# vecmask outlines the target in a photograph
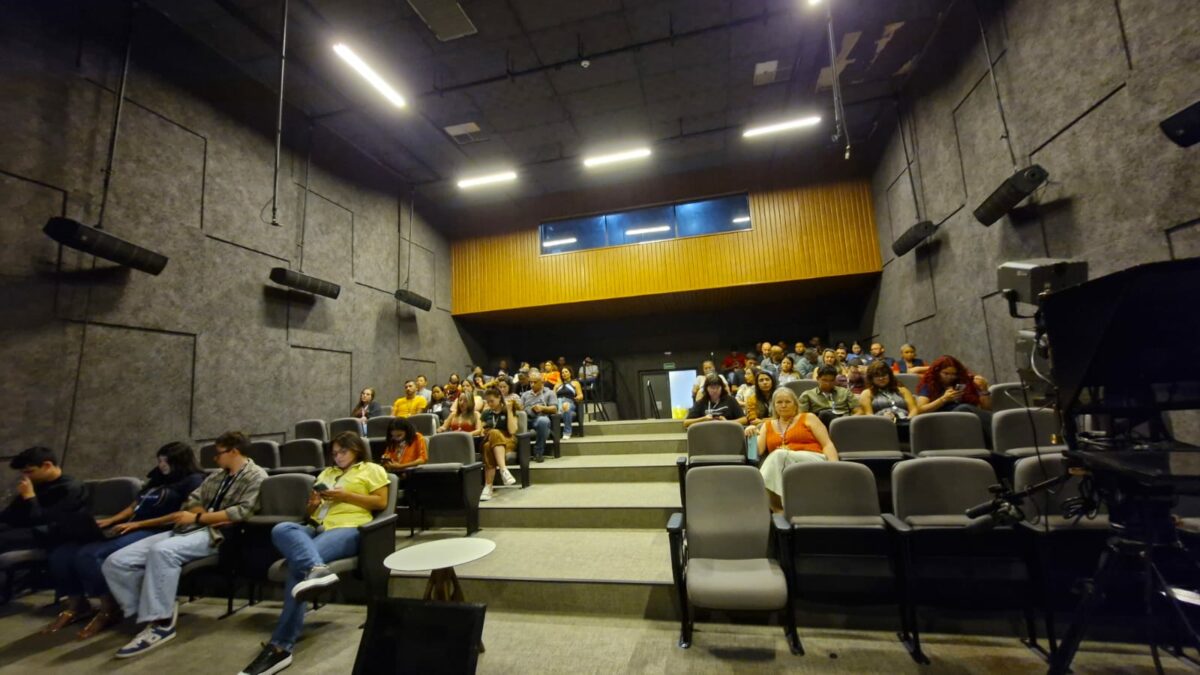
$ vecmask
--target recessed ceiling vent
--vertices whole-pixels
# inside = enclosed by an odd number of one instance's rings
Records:
[[[787,66],[780,68],[778,60],[774,60],[756,63],[755,66],[753,81],[754,86],[762,86],[778,82],[786,81],[790,79],[792,68]]]
[[[480,128],[476,123],[470,122],[444,127],[444,131],[459,145],[463,145],[481,142],[487,140]]]
[[[457,1],[451,0],[408,0],[408,3],[439,40],[445,42],[476,34],[478,30]]]

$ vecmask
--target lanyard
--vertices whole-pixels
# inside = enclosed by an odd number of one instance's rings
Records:
[[[209,512],[215,512],[220,508],[224,498],[233,484],[248,465],[248,462],[236,473],[232,475],[227,475],[222,481],[215,496],[210,502],[208,509]]]

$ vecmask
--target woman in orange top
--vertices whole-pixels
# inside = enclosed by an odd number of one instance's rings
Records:
[[[408,470],[428,462],[428,456],[426,439],[414,428],[407,418],[396,417],[389,423],[387,431],[387,444],[379,463],[389,472],[398,474],[402,482],[406,477]]]
[[[816,415],[801,412],[798,399],[794,391],[786,387],[778,387],[772,397],[772,413],[758,436],[758,451],[761,462],[760,466],[772,510],[776,512],[782,512],[782,486],[784,470],[792,464],[815,461],[837,461],[838,455],[824,425]]]
[[[543,378],[552,390],[558,387],[562,384],[562,378],[558,369],[552,361],[546,361],[543,365]]]

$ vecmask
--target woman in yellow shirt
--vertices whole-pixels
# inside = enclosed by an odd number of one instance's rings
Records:
[[[382,466],[366,460],[369,454],[366,442],[355,432],[343,432],[332,440],[333,466],[325,469],[318,477],[308,501],[308,522],[302,524],[289,522],[276,525],[271,534],[274,545],[286,559],[289,576],[285,586],[284,606],[271,639],[245,672],[276,672],[290,665],[294,646],[302,630],[307,600],[317,592],[336,584],[340,579],[325,563],[357,555],[359,535],[358,527],[372,520],[373,513],[386,507],[390,478]]]

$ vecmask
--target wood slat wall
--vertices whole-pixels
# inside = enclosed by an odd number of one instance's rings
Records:
[[[538,228],[452,242],[452,313],[458,315],[668,292],[717,288],[881,271],[881,262],[869,184],[863,181],[814,185],[749,195],[753,230],[551,255],[539,255]]]

